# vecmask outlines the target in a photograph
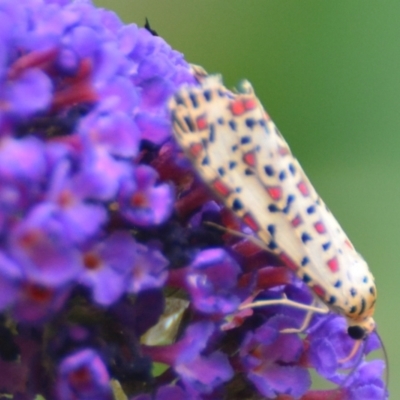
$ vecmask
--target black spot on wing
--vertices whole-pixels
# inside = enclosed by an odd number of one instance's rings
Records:
[[[177,93],[174,97],[174,99],[177,105],[181,105],[186,106],[182,97],[178,94]]]
[[[230,127],[233,131],[236,131],[237,127],[237,125],[235,121],[234,120],[230,120],[232,121],[228,121],[230,122],[228,123]]]
[[[268,209],[271,213],[280,212],[281,210],[274,204],[270,204],[268,207]]]
[[[201,164],[204,166],[206,166],[210,164],[209,159],[209,157],[207,156],[205,156],[202,161]]]
[[[330,296],[327,302],[329,303],[327,304],[331,304],[331,305],[336,303],[336,299],[337,300],[335,296]]]
[[[178,126],[179,130],[183,132],[186,132],[187,131],[186,126],[183,125],[179,118],[177,118],[174,112],[172,119],[173,117],[173,123]]]
[[[278,246],[275,241],[271,240],[268,244],[268,248],[271,250],[275,250],[279,247]]]
[[[301,236],[301,239],[303,243],[307,243],[307,242],[312,240],[311,234],[310,236],[307,232],[303,232]]]
[[[266,165],[265,167],[264,165],[264,170],[267,176],[271,176],[270,177],[274,175],[274,170],[272,166],[270,165]]]
[[[375,289],[372,285],[369,289],[370,294],[375,295]]]
[[[267,227],[267,229],[271,236],[275,236],[274,235],[276,231],[276,228],[274,224],[269,224]]]
[[[361,308],[359,312],[359,315],[361,315],[365,312],[366,306],[366,302],[364,298],[362,298],[361,301]]]
[[[313,206],[309,206],[306,210],[308,214],[313,214],[315,211],[315,207]]]
[[[198,101],[197,96],[192,93],[190,93],[189,96],[189,98],[194,108],[197,108],[198,106]]]
[[[233,161],[230,161],[229,164],[229,168],[230,170],[234,169],[237,165],[237,162]]]
[[[304,257],[301,262],[301,266],[305,266],[309,263],[309,259],[308,257]]]
[[[212,98],[212,94],[210,93],[213,93],[209,90],[204,90],[203,93],[203,95],[206,101],[209,102]]]
[[[248,128],[252,129],[256,123],[256,121],[254,120],[255,119],[249,118],[245,120],[245,123]]]
[[[212,123],[209,127],[209,142],[213,143],[215,140],[215,129],[213,124]]]
[[[251,137],[247,136],[245,136],[240,139],[241,144],[247,144],[251,142]]]
[[[289,213],[291,204],[292,204],[295,199],[295,196],[293,195],[288,195],[287,198],[287,203],[285,207],[282,211],[286,214]]]
[[[326,251],[330,248],[331,244],[331,242],[327,242],[323,244],[322,243],[322,247],[324,251]]]
[[[195,131],[195,127],[190,117],[185,117],[183,118],[190,132],[194,132]]]
[[[243,205],[241,201],[239,199],[235,199],[233,202],[232,207],[233,211],[238,211],[243,209]]]

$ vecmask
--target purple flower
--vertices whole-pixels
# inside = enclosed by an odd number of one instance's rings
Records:
[[[93,145],[106,151],[108,154],[119,157],[134,157],[137,153],[140,137],[140,133],[135,123],[127,113],[128,110],[121,110],[120,102],[123,95],[126,99],[124,88],[115,87],[115,92],[111,92],[110,88],[104,93],[106,97],[96,111],[89,114],[83,121],[79,130],[80,134]],[[127,108],[126,104],[121,107]]]
[[[204,313],[216,313],[229,314],[236,311],[241,301],[237,287],[237,279],[240,272],[240,268],[236,262],[222,249],[208,249],[199,253],[188,268],[171,271],[169,283],[172,285],[178,285],[180,280],[186,281],[181,283],[192,297],[193,304],[196,309]]]
[[[10,234],[10,252],[18,263],[26,276],[38,283],[56,286],[68,282],[77,277],[82,268],[78,252],[71,243],[71,239],[66,234],[65,227],[57,217],[54,207],[47,204],[43,204],[38,206],[30,212],[26,219],[19,224],[15,228]]]
[[[0,304],[0,311],[12,306],[13,316],[16,320],[35,324],[46,320],[62,307],[71,289],[71,285],[65,284],[59,285],[55,287],[36,282],[36,281],[28,278],[23,272],[19,265],[10,258],[0,253],[0,285],[1,289]]]
[[[300,398],[307,390],[311,384],[311,379],[307,370],[297,365],[303,350],[303,345],[301,340],[296,334],[280,334],[280,330],[291,327],[292,322],[290,318],[278,314],[253,332],[249,332],[246,336],[240,348],[240,358],[244,368],[249,378],[264,396],[274,398],[279,394],[288,394],[296,398]]]
[[[148,246],[145,246],[138,243],[132,250],[134,252],[133,256],[134,260],[130,267],[130,275],[127,281],[128,286],[127,291],[131,293],[138,293],[150,289],[158,288],[162,287],[166,280],[168,273],[167,271],[168,261],[159,251]]]
[[[51,81],[47,75],[41,71],[36,69],[27,69],[11,79],[9,79],[2,84],[0,102],[4,104],[7,111],[8,116],[14,118],[22,118],[27,117],[37,112],[45,110],[49,106],[51,99],[51,93],[53,89]]]
[[[222,352],[218,351],[210,353],[204,351],[214,332],[215,328],[211,323],[205,322],[191,325],[186,331],[184,336],[180,341],[168,346],[152,346],[154,347],[141,346],[144,353],[150,356],[155,360],[172,366],[187,390],[192,390],[196,393],[211,393],[222,384],[232,378],[233,371],[226,356]]]
[[[0,177],[5,180],[15,180],[15,181],[27,184],[28,182],[32,184],[37,185],[43,182],[45,171],[46,173],[46,168],[43,144],[37,139],[33,137],[18,139],[7,136],[0,139],[1,146],[0,149]]]
[[[48,201],[54,204],[54,215],[63,227],[63,234],[75,243],[80,243],[92,237],[99,232],[100,227],[106,222],[107,216],[106,211],[102,205],[90,203],[89,199],[96,196],[94,190],[98,186],[92,180],[96,180],[95,171],[92,171],[92,176],[80,175],[71,176],[69,163],[61,161],[55,169],[54,175],[47,197]]]
[[[128,220],[134,224],[141,226],[158,225],[164,222],[171,215],[173,204],[173,191],[171,186],[167,184],[162,184],[156,185],[157,173],[151,168],[142,164],[135,170],[133,179],[125,180],[122,184],[119,196],[120,210],[121,214]]]
[[[39,324],[49,320],[52,317],[63,307],[71,291],[72,287],[69,283],[58,287],[54,287],[49,285],[39,284],[33,281],[25,280],[20,280],[18,288],[18,294],[12,309],[13,317],[17,320],[25,323],[34,324]]]
[[[127,288],[128,279],[135,261],[135,249],[137,245],[133,238],[128,234],[124,232],[116,232],[102,242],[97,243],[83,252],[83,263],[85,270],[80,277],[80,281],[87,286],[91,287],[93,298],[98,304],[105,305],[110,305],[120,298]]]
[[[57,390],[58,400],[109,400],[113,399],[110,382],[110,378],[107,369],[99,355],[93,349],[84,349],[72,354],[64,359],[60,364],[58,369]]]
[[[308,356],[311,363],[321,376],[334,381],[339,384],[342,379],[340,372],[338,372],[338,368],[353,368],[359,359],[361,351],[363,351],[364,343],[359,346],[360,342],[356,342],[347,335],[347,329],[346,321],[342,318],[338,316],[333,316],[329,318],[324,318],[324,323],[316,326],[307,337],[310,344],[310,348]],[[345,361],[353,350],[354,346],[360,347],[355,355],[348,360]]]
[[[346,383],[346,392],[348,400],[364,400],[383,399],[387,398],[388,394],[383,382],[379,378],[382,374],[385,368],[384,364],[380,359],[368,362],[364,362],[360,364],[356,371],[353,372],[350,378]]]

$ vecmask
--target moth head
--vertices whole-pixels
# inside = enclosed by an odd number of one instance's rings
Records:
[[[348,334],[352,339],[356,340],[360,340],[364,339],[371,333],[375,330],[376,326],[374,319],[370,316],[369,316],[365,318],[364,319],[355,321],[353,320],[349,321]]]

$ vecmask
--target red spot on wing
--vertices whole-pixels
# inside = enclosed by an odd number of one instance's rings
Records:
[[[282,156],[288,155],[289,153],[289,149],[285,147],[279,147],[278,149],[278,153]]]
[[[298,270],[298,266],[286,253],[282,252],[281,252],[279,256],[282,261],[284,262],[287,267],[293,271],[297,271]]]
[[[256,100],[254,99],[247,99],[249,100],[244,100],[243,104],[246,111],[247,110],[251,110],[256,108],[257,104]]]
[[[325,293],[326,293],[324,289],[320,286],[318,285],[316,285],[312,287],[312,289],[319,297],[323,298],[325,297]]]
[[[307,186],[305,182],[304,181],[300,181],[297,185],[298,188],[302,195],[306,197],[309,196],[309,191]]]
[[[327,262],[327,264],[329,268],[332,272],[337,272],[339,269],[339,263],[337,257],[335,257],[331,259]]]
[[[196,158],[201,153],[203,149],[203,145],[200,143],[195,143],[190,146],[189,151],[192,156]]]
[[[314,224],[314,227],[319,234],[321,234],[326,233],[326,229],[324,223],[320,221],[319,221]]]
[[[273,200],[277,200],[281,199],[282,195],[282,188],[279,186],[270,186],[266,188],[266,189],[268,193]]]
[[[353,250],[354,248],[351,242],[347,239],[346,238],[345,242],[344,242],[347,247]]]
[[[255,157],[254,152],[249,152],[243,155],[243,161],[248,165],[252,167],[256,166],[255,165]]]
[[[291,222],[292,226],[295,227],[299,226],[303,221],[300,215],[296,215],[296,216]]]
[[[197,129],[199,130],[203,130],[207,128],[208,126],[208,124],[206,118],[203,116],[199,116],[196,121]]]
[[[242,217],[243,222],[247,224],[252,230],[256,232],[260,230],[260,228],[258,224],[254,218],[248,213],[246,214],[245,214],[243,218]]]
[[[230,190],[221,180],[217,179],[212,184],[212,188],[219,194],[224,197],[228,196],[230,192]]]
[[[243,114],[246,111],[243,102],[240,100],[236,100],[231,103],[230,108],[231,111],[234,116],[238,116]]]

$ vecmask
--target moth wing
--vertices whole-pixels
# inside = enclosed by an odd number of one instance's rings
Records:
[[[280,213],[269,212],[270,205],[275,204],[279,207],[285,207],[284,201],[277,198],[275,192],[266,189],[254,170],[255,162],[254,156],[243,151],[249,129],[246,123],[249,118],[257,122],[252,130],[258,130],[261,136],[266,129],[263,109],[259,106],[246,109],[241,114],[242,106],[251,107],[251,104],[244,105],[237,104],[236,99],[242,95],[236,95],[227,90],[216,77],[208,77],[201,87],[190,87],[181,89],[169,105],[173,115],[175,137],[185,152],[191,159],[197,171],[209,187],[213,189],[225,204],[234,211],[236,215],[249,225],[266,245],[272,250],[276,252],[277,248],[275,237],[276,227],[287,223]],[[279,161],[279,156],[274,153],[275,143],[270,143],[266,136],[263,145],[271,148],[270,158],[272,163]],[[305,256],[300,246],[294,246],[290,253],[300,260]],[[296,237],[291,229],[287,229],[286,240],[291,244]]]

